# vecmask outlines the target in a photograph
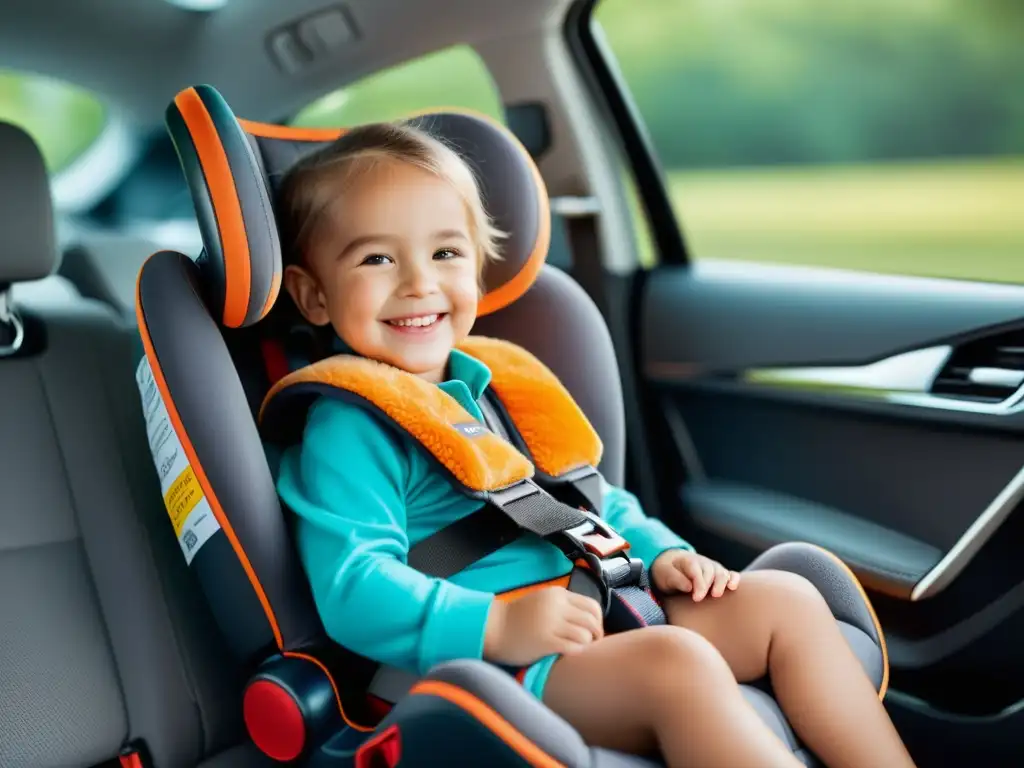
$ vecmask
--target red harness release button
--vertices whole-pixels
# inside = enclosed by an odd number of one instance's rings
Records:
[[[302,753],[306,739],[306,727],[302,712],[297,702],[287,690],[269,680],[257,680],[246,688],[243,701],[243,716],[250,737],[256,746],[270,758],[283,762],[294,760]]]

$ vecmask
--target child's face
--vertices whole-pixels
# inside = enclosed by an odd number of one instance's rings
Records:
[[[384,362],[437,383],[442,379],[451,349],[469,334],[476,316],[478,298],[477,253],[470,235],[469,218],[461,197],[448,182],[410,164],[388,160],[357,176],[326,208],[311,237],[304,257],[306,268],[289,266],[285,274],[285,285],[307,320],[317,325],[331,324],[338,336],[359,355]]]

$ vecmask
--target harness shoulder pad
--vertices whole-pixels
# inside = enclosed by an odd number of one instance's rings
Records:
[[[551,370],[525,349],[506,341],[482,336],[471,336],[459,345],[459,349],[484,363],[492,372],[491,386],[523,441],[537,470],[548,476],[557,477],[584,466],[596,467],[600,463],[603,447],[600,437],[576,402]]]
[[[439,388],[414,375],[382,363],[350,355],[336,355],[300,369],[279,380],[265,397],[259,413],[260,428],[265,438],[277,442],[295,442],[300,439],[309,407],[320,396],[334,397],[375,409],[388,421],[418,441],[456,481],[471,492],[483,493],[507,487],[533,476],[533,464],[510,444],[482,425],[453,398]]]

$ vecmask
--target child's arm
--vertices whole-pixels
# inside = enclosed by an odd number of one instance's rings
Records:
[[[604,482],[602,516],[612,528],[631,544],[630,555],[639,558],[649,567],[662,552],[671,549],[681,549],[693,551],[693,547],[675,533],[659,520],[645,515],[638,500],[634,495],[623,489]]]
[[[363,408],[323,398],[311,409],[300,450],[290,451],[282,465],[278,487],[284,501],[298,516],[297,543],[319,612],[329,636],[350,650],[383,663],[423,673],[439,662],[457,658],[481,658],[487,621],[494,596],[423,575],[405,564],[409,543],[406,532],[405,501],[409,462],[398,436]]]

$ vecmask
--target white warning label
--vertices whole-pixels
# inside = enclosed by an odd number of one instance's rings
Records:
[[[144,355],[137,369],[136,378],[142,403],[151,453],[159,476],[164,503],[187,563],[191,563],[198,551],[220,528],[175,430],[153,374],[148,358]]]

